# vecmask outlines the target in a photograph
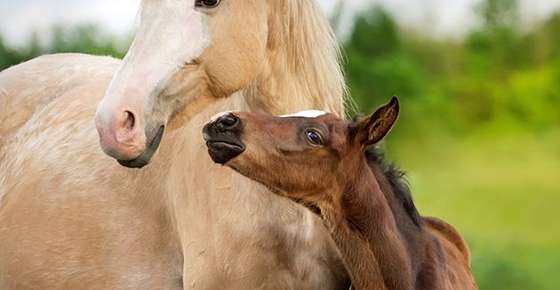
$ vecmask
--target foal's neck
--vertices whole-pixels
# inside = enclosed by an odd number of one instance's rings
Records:
[[[354,172],[360,172],[356,176],[348,175],[340,179],[345,181],[339,185],[339,192],[331,196],[339,196],[339,201],[333,200],[332,204],[320,206],[325,222],[330,229],[334,240],[339,249],[356,289],[385,289],[398,290],[411,289],[413,284],[410,258],[407,249],[399,231],[390,203],[377,182],[374,174],[365,161]]]

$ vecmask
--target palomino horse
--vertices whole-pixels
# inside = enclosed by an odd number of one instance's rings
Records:
[[[366,148],[370,145],[376,144],[389,132],[399,115],[398,99],[394,98],[389,104],[380,108],[369,118],[356,122],[346,122],[332,114],[315,112],[285,117],[275,117],[260,113],[226,113],[204,127],[204,135],[211,157],[215,162],[226,165],[246,176],[262,183],[278,195],[285,196],[318,210],[339,249],[346,267],[351,277],[353,288],[361,290],[410,290],[472,290],[476,288],[470,269],[469,251],[464,241],[452,226],[438,219],[421,217],[414,206],[409,190],[401,178],[403,173],[385,163],[379,154]]]
[[[41,57],[2,72],[0,81],[0,289],[340,289],[347,285],[348,279],[337,250],[320,220],[307,209],[266,192],[265,187],[231,171],[216,166],[207,156],[199,131],[212,114],[226,110],[245,110],[284,113],[311,107],[343,114],[344,82],[338,62],[337,46],[327,21],[313,0],[143,0],[140,27],[130,50],[122,62],[109,58],[70,54]],[[126,166],[138,168],[150,164],[141,170],[124,168],[115,159]]]

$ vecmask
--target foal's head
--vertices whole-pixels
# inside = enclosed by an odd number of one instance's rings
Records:
[[[359,121],[351,122],[343,120],[333,114],[317,111],[306,111],[294,115],[278,116],[256,113],[225,113],[213,119],[204,129],[204,136],[211,158],[216,162],[230,167],[248,177],[262,183],[278,193],[307,202],[313,202],[328,198],[327,194],[350,178],[355,176],[368,165],[364,152],[365,148],[380,141],[390,130],[399,116],[399,101],[394,97],[389,103],[381,107],[369,117]]]

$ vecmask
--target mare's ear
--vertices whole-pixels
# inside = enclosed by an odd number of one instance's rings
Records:
[[[384,105],[378,109],[369,117],[361,121],[358,125],[358,130],[356,137],[360,143],[364,146],[372,145],[382,140],[390,131],[398,118],[400,109],[397,97],[393,97],[389,103]]]

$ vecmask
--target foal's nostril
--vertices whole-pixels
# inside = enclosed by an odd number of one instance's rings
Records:
[[[232,114],[228,114],[226,115],[221,117],[217,120],[217,124],[220,129],[226,130],[230,130],[235,128],[239,125],[240,121],[240,119],[236,116]]]
[[[222,117],[222,119],[220,120],[223,125],[227,127],[234,127],[238,124],[239,120],[239,118],[232,114],[228,114],[228,115]]]

